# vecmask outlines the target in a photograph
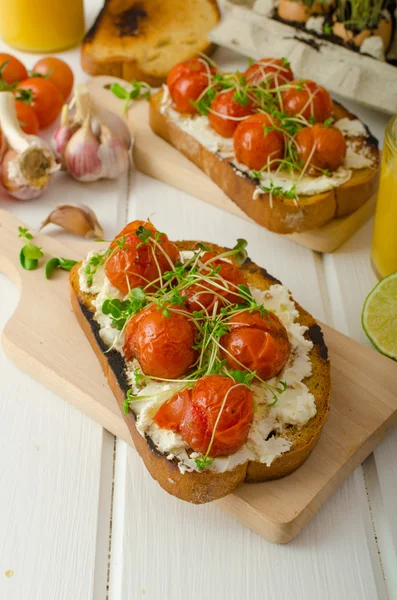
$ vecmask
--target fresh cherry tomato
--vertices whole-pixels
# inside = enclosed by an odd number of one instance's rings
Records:
[[[170,94],[173,101],[173,106],[175,110],[182,113],[193,114],[198,113],[197,109],[193,106],[192,102],[197,100],[209,85],[209,78],[207,73],[199,72],[194,72],[185,75],[181,75],[174,83],[170,90]]]
[[[264,58],[253,63],[245,72],[244,75],[249,84],[260,84],[267,89],[273,89],[285,84],[293,80],[294,76],[289,64],[289,62],[284,59]]]
[[[304,81],[293,81],[290,88],[281,93],[282,101],[282,107],[285,113],[289,116],[301,115],[306,119],[313,119],[318,122],[323,122],[332,116],[333,104],[332,99],[326,89],[309,80]]]
[[[282,133],[274,128],[278,126],[278,122],[269,115],[265,113],[259,113],[249,117],[238,125],[233,137],[234,141],[234,149],[237,161],[246,165],[250,169],[259,170],[269,164],[271,169],[277,168],[279,160],[283,158],[284,154],[284,137]]]
[[[74,82],[74,75],[69,65],[59,58],[53,57],[47,57],[38,61],[33,68],[33,72],[44,76],[47,80],[52,82],[58,89],[61,93],[64,101],[67,100],[72,90]]]
[[[135,287],[147,287],[147,291],[153,291],[160,285],[159,280],[161,274],[172,269],[174,264],[179,258],[179,252],[175,244],[169,241],[165,234],[160,234],[150,222],[134,221],[125,227],[110,245],[110,255],[105,264],[105,272],[112,285],[125,294]],[[149,238],[147,242],[143,242],[136,233],[140,226],[158,236],[157,245],[154,243],[154,239]],[[152,286],[147,284],[155,282]]]
[[[4,80],[7,84],[11,84],[25,80],[28,76],[27,71],[23,63],[13,56],[9,54],[5,53],[0,53],[0,78]]]
[[[21,101],[16,101],[15,105],[16,109],[17,117],[23,131],[28,134],[33,135],[37,135],[39,130],[39,122],[35,112],[30,106]]]
[[[37,116],[40,128],[44,128],[50,125],[56,120],[60,113],[63,105],[63,98],[61,92],[57,89],[55,85],[46,79],[38,77],[32,77],[21,82],[18,86],[17,90],[31,91],[32,97],[30,104]]]
[[[233,137],[234,132],[239,124],[248,116],[254,113],[253,105],[250,100],[245,105],[236,101],[236,90],[229,90],[220,93],[215,97],[210,106],[210,111],[208,117],[211,127],[219,134],[224,137],[229,138]]]
[[[321,124],[317,124],[302,129],[295,135],[295,141],[298,153],[298,158],[301,164],[305,166],[309,160],[307,172],[315,175],[319,175],[321,170],[335,170],[342,164],[346,154],[346,142],[342,133],[334,127],[327,127]]]
[[[179,426],[179,432],[192,449],[203,454],[207,452],[222,405],[226,396],[226,401],[217,424],[213,441],[209,454],[212,457],[232,454],[241,448],[247,439],[253,418],[253,393],[244,385],[235,383],[231,378],[219,375],[208,375],[197,381],[191,393],[191,399],[187,404]]]
[[[193,364],[197,353],[193,350],[194,338],[194,326],[192,321],[182,314],[173,311],[180,311],[181,307],[168,306],[167,310],[169,314],[164,315],[164,310],[159,310],[155,307],[151,307],[140,312],[128,322],[125,332],[125,343],[123,349],[127,360],[137,358],[144,373],[148,376],[173,379],[183,376]]]
[[[175,65],[169,72],[167,78],[167,87],[171,90],[176,81],[182,76],[187,75],[198,73],[203,73],[209,75],[209,74],[214,75],[216,72],[215,68],[211,67],[204,59],[193,58],[182,62]]]
[[[212,314],[216,302],[218,302],[220,308],[226,301],[233,304],[244,302],[237,289],[237,285],[247,285],[247,281],[245,276],[239,267],[231,263],[221,259],[216,259],[216,253],[206,252],[201,258],[203,266],[199,271],[204,275],[209,275],[212,269],[219,268],[217,276],[217,283],[225,288],[222,289],[204,281],[192,285],[182,292],[187,308],[191,311],[195,311],[206,310],[208,314]]]
[[[289,357],[291,349],[287,332],[284,326],[275,314],[270,312],[262,316],[258,311],[251,312],[245,311],[233,316],[228,320],[228,324],[231,328],[231,332],[222,336],[220,343],[224,350],[222,351],[223,357],[227,361],[227,365],[231,368],[240,370],[244,367],[252,372],[255,371],[261,379],[267,379],[273,377],[279,373],[285,365]]]

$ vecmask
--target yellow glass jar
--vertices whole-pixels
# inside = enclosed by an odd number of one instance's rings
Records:
[[[50,52],[59,51],[77,45],[82,39],[85,30],[83,0],[0,0],[0,35],[7,44],[22,50],[34,52]]]
[[[372,247],[372,261],[378,276],[383,277],[397,271],[397,116],[391,119],[386,128],[384,146],[376,211]]]

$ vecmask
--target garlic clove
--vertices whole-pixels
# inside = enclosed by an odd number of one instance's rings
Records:
[[[56,130],[54,134],[52,142],[52,146],[58,159],[63,160],[63,156],[68,142],[76,131],[79,129],[79,124],[72,121],[69,117],[69,108],[67,104],[65,104],[62,109],[60,125]]]
[[[129,152],[124,143],[106,126],[102,124],[101,131],[99,153],[98,153],[102,163],[102,177],[105,178],[115,179],[128,170],[130,161]]]
[[[121,117],[114,113],[106,109],[99,105],[94,104],[94,114],[98,122],[104,125],[110,129],[114,135],[116,135],[120,141],[122,141],[126,148],[130,148],[132,141],[131,134],[125,121]]]
[[[102,164],[99,155],[99,143],[91,129],[89,116],[80,128],[75,132],[67,143],[64,155],[65,165],[72,176],[76,179],[83,182],[95,181],[101,178]]]
[[[89,238],[103,238],[104,234],[103,230],[94,212],[88,207],[84,205],[58,205],[49,215],[41,225],[40,230],[50,223],[58,225],[70,233]]]

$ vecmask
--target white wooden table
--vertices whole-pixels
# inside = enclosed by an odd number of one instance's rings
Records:
[[[296,540],[285,546],[274,546],[213,506],[193,507],[165,494],[151,479],[135,451],[18,370],[0,351],[0,600],[102,600],[108,596],[111,600],[199,600],[216,598],[222,600],[317,600],[371,600],[397,597],[397,431],[393,432],[341,487]],[[128,180],[82,185],[63,177],[41,200],[24,204],[0,196],[0,204],[35,228],[55,204],[64,201],[83,201],[95,210],[109,238],[130,220],[150,216],[173,239],[202,239],[230,246],[238,236],[249,240],[250,257],[278,276],[316,317],[366,344],[360,323],[361,308],[365,297],[376,281],[368,257],[373,223],[368,223],[339,252],[323,257],[271,233],[136,172]],[[18,302],[18,292],[10,281],[0,274],[0,329],[6,322]],[[354,105],[350,107],[366,121],[381,140],[387,117]],[[242,58],[219,49],[215,57],[223,67],[242,67]],[[84,81],[77,50],[64,53],[64,57],[73,67],[78,81]],[[90,24],[102,1],[92,0],[87,7],[87,20]],[[36,57],[17,53],[32,67]]]

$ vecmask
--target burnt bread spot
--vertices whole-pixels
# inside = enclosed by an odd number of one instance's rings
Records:
[[[140,31],[140,27],[142,24],[142,20],[147,17],[147,13],[143,7],[137,4],[123,12],[117,15],[115,19],[115,25],[118,31],[118,35],[121,37],[128,36],[139,36],[141,32]]]
[[[247,257],[242,266],[246,269],[247,269],[249,273],[258,273],[263,277],[271,281],[275,284],[279,284],[282,285],[282,282],[270,274],[265,268],[261,267],[260,267],[254,263],[252,261],[249,257]]]
[[[96,18],[93,24],[86,34],[83,41],[85,42],[89,42],[93,41],[98,30],[101,24],[102,18],[105,12],[107,4],[107,2],[106,1],[104,5],[102,8]]]
[[[116,378],[120,388],[125,395],[130,387],[125,371],[125,363],[121,354],[115,350],[108,350],[99,333],[100,327],[94,318],[94,314],[84,303],[79,301],[80,308],[84,316],[89,323],[93,334],[98,345],[101,351],[105,356]]]
[[[315,345],[318,349],[320,357],[324,360],[328,360],[328,349],[325,343],[323,333],[319,325],[315,324],[309,327],[308,333],[311,340]]]

